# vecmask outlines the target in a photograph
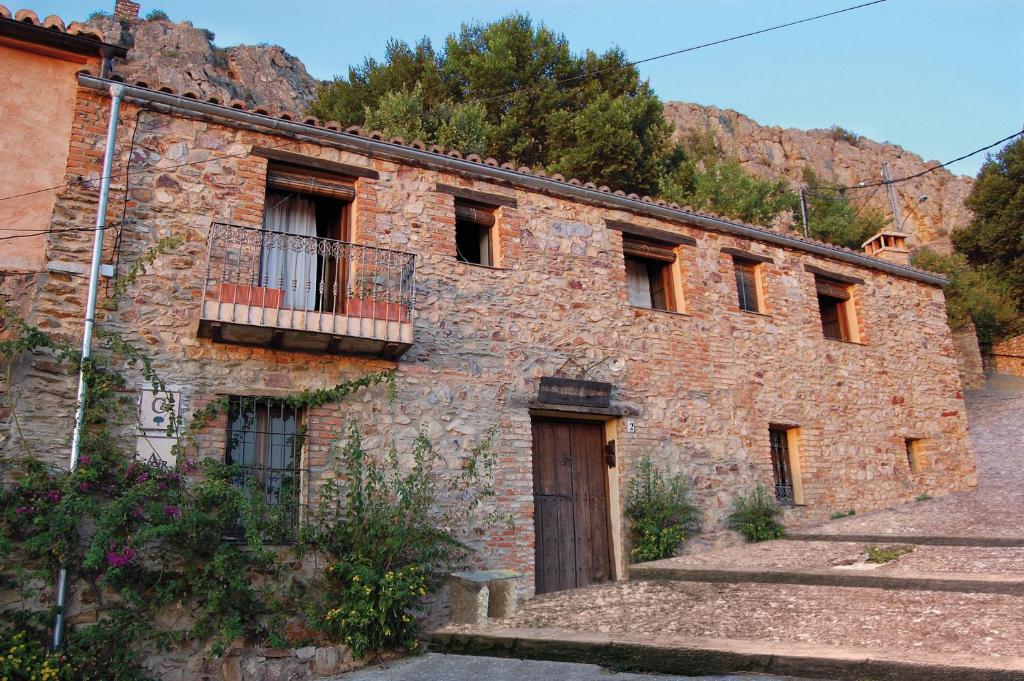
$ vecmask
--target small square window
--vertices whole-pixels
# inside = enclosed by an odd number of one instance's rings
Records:
[[[455,227],[456,239],[456,256],[459,261],[484,266],[494,266],[495,259],[494,249],[495,245],[493,236],[495,221],[493,209],[469,202],[457,201],[455,205],[456,223]]]
[[[911,473],[917,473],[922,471],[924,466],[923,445],[923,440],[915,438],[905,438],[905,449],[909,469]]]
[[[674,271],[676,258],[675,250],[669,246],[624,237],[623,245],[628,297],[631,306],[668,311],[676,311]]]
[[[836,340],[849,341],[855,340],[853,336],[854,326],[852,316],[853,309],[848,285],[821,277],[816,277],[816,290],[823,335],[827,338]]]
[[[761,311],[758,288],[757,276],[758,263],[734,257],[734,266],[739,308],[744,311],[757,313]]]

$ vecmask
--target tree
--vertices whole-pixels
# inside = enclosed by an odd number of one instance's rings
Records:
[[[915,267],[944,274],[951,280],[945,291],[950,326],[955,329],[967,328],[969,322],[973,322],[977,333],[979,345],[983,352],[988,352],[994,342],[1001,338],[1024,330],[1017,307],[1018,301],[1009,283],[1000,279],[989,270],[973,268],[962,254],[943,255],[922,247],[912,255],[912,263]]]
[[[987,277],[1005,284],[1013,297],[1018,311],[1024,314],[1024,137],[1020,137],[985,162],[964,204],[973,212],[973,219],[967,228],[955,233],[952,238],[955,249],[964,255],[967,261]]]
[[[388,41],[383,62],[367,58],[361,67],[349,69],[348,75],[321,86],[310,112],[325,120],[337,120],[344,125],[378,125],[385,133],[426,135],[424,141],[459,147],[463,153],[477,153],[642,194],[656,194],[669,146],[671,127],[664,119],[661,102],[619,49],[573,55],[565,37],[519,13],[488,24],[467,24],[446,39],[444,52],[436,52],[427,38],[412,46],[400,41]]]

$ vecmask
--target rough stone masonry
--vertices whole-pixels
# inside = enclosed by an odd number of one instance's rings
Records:
[[[114,312],[104,312],[100,324],[120,331],[151,355],[167,383],[181,392],[185,414],[216,395],[280,396],[391,367],[397,372],[397,399],[390,403],[380,389],[362,393],[353,401],[316,408],[306,415],[311,489],[331,474],[334,449],[350,419],[360,423],[371,451],[406,445],[421,431],[428,433],[454,475],[470,446],[493,431],[498,461],[495,504],[512,519],[473,538],[478,565],[533,574],[535,550],[531,409],[541,377],[555,375],[568,361],[596,366],[589,378],[610,383],[622,417],[607,417],[606,433],[616,443],[617,463],[608,473],[608,500],[619,575],[624,552],[620,500],[636,461],[643,456],[690,477],[708,530],[720,529],[736,495],[773,481],[768,426],[793,428],[803,504],[786,511],[790,524],[826,517],[834,511],[874,509],[927,494],[940,495],[976,484],[963,398],[941,287],[901,275],[823,255],[600,204],[585,202],[401,160],[404,145],[387,158],[284,136],[267,126],[244,129],[219,117],[145,108],[128,97],[117,139],[115,167],[133,170],[114,179],[109,219],[121,223],[119,239],[108,238],[106,261],[124,268],[164,235],[179,236],[184,244],[159,258]],[[259,228],[263,221],[268,160],[248,152],[256,145],[376,171],[379,177],[355,177],[350,217],[354,241],[416,254],[415,344],[398,360],[283,351],[213,342],[197,336],[210,226],[215,221]],[[674,313],[629,305],[622,233],[606,226],[612,219],[689,238],[675,247],[679,298]],[[16,401],[23,434],[34,450],[62,458],[73,409],[74,379],[41,359],[19,367]],[[456,259],[454,198],[440,183],[513,199],[495,210],[496,267],[476,266]],[[59,191],[45,255],[48,261],[88,263],[93,233],[87,230],[95,217],[96,193],[92,184],[73,183]],[[77,96],[66,180],[98,177],[109,108],[107,95],[82,86]],[[51,333],[78,339],[87,280],[51,271],[42,276],[31,305],[29,320]],[[859,343],[824,338],[811,267],[857,281],[853,295]],[[730,248],[759,257],[760,313],[740,311]],[[224,422],[206,429],[206,454],[224,456]],[[918,440],[922,457],[913,471],[908,461],[906,438]]]

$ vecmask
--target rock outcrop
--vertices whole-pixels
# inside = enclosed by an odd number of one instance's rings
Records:
[[[186,22],[176,23],[166,20],[116,19],[110,16],[98,16],[90,19],[89,24],[102,32],[106,41],[123,44],[129,47],[127,60],[117,63],[117,72],[131,82],[141,81],[154,85],[166,85],[179,92],[191,91],[202,98],[217,97],[225,102],[235,99],[243,100],[250,107],[260,106],[271,111],[304,111],[314,99],[318,82],[308,74],[302,62],[277,45],[243,45],[221,48],[213,44],[214,34]]]
[[[880,180],[882,162],[889,161],[893,179],[911,175],[939,162],[928,161],[891,143],[880,143],[861,137],[848,139],[830,130],[805,130],[764,126],[736,111],[684,102],[667,102],[665,108],[666,117],[674,124],[676,139],[682,139],[691,134],[711,134],[725,154],[738,158],[746,169],[760,176],[786,179],[796,186],[800,183],[804,166],[810,166],[820,178],[847,186],[866,180],[870,182]],[[950,233],[965,226],[970,221],[970,213],[963,203],[973,183],[972,179],[940,169],[919,178],[895,185],[906,231],[911,234],[911,246],[928,245],[939,250],[948,250]],[[863,204],[882,210],[887,216],[891,212],[884,187],[852,191],[847,193],[858,207]],[[920,196],[929,197],[924,203],[917,202]]]

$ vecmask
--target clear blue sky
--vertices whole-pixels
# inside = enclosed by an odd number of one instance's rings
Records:
[[[836,124],[875,139],[895,142],[929,160],[946,161],[1024,128],[1024,0],[889,0],[885,3],[803,25],[642,65],[641,70],[663,99],[690,101],[738,110],[763,124],[820,129]],[[413,42],[425,34],[441,47],[445,36],[467,20],[489,21],[514,11],[523,11],[567,36],[574,51],[621,46],[633,60],[853,5],[859,0],[561,0],[508,2],[504,0],[364,0],[359,2],[319,0],[276,1],[143,0],[143,13],[158,7],[175,20],[187,19],[216,33],[218,45],[264,42],[278,43],[303,60],[313,77],[330,78],[369,55],[381,57],[387,37]],[[67,20],[83,18],[95,9],[112,9],[115,0],[20,0],[41,15],[55,12]],[[952,166],[954,173],[975,174],[985,156],[980,155]]]

